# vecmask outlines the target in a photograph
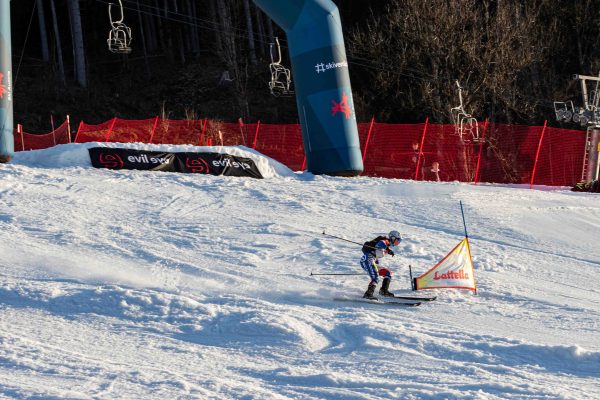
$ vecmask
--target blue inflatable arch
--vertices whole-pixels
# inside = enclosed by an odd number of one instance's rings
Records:
[[[294,82],[294,87],[307,162],[307,168],[311,173],[347,176],[354,176],[363,172],[363,167],[352,95],[340,17],[337,7],[331,0],[254,0],[254,2],[286,32]]]
[[[307,162],[307,168],[311,173],[347,176],[354,176],[363,172],[363,167],[344,43],[339,12],[331,0],[254,0],[256,4],[286,32],[296,95],[297,104]],[[10,30],[10,0],[0,0],[0,162],[8,162],[14,154],[11,51]]]

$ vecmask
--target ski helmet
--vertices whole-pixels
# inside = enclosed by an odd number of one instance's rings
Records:
[[[393,230],[389,232],[388,237],[389,238],[391,243],[394,244],[397,238],[398,242],[401,242],[402,239],[400,234],[397,230]]]

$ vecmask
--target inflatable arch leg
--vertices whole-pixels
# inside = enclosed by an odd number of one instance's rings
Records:
[[[291,60],[297,104],[307,162],[307,168],[311,173],[345,176],[355,176],[363,172],[363,167],[355,115],[340,17],[337,7],[331,0],[253,0],[256,4],[278,24],[287,34],[289,52]]]
[[[4,163],[9,162],[14,154],[13,123],[12,81],[11,42],[10,11],[10,0],[0,0],[0,163]]]

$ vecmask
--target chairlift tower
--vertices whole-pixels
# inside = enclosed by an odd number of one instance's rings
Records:
[[[575,74],[572,79],[580,81],[583,100],[583,106],[579,107],[574,107],[572,101],[566,102],[555,101],[554,104],[556,119],[562,122],[571,122],[578,123],[582,126],[586,127],[586,138],[582,171],[582,180],[590,181],[599,179],[600,160],[600,73],[597,77]]]

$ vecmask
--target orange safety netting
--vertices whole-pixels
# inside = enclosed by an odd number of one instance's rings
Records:
[[[150,143],[165,144],[163,143],[176,144],[185,144],[200,145],[203,128],[205,125],[206,120],[176,120],[160,119],[157,117],[154,121]]]
[[[139,120],[129,120],[115,119],[110,131],[107,133],[106,142],[134,143],[132,142],[150,143],[153,129],[156,119],[152,118],[153,119]]]
[[[530,183],[534,166],[536,154],[543,130],[542,126],[530,126],[491,124],[486,135],[486,140],[482,153],[480,171],[480,181],[484,182],[507,183]]]
[[[68,118],[67,120],[52,132],[43,134],[36,134],[24,132],[19,124],[14,133],[14,147],[15,151],[25,151],[49,148],[59,144],[71,143],[69,124]]]
[[[394,124],[372,123],[371,132],[366,143],[362,145],[363,153],[364,175],[390,178],[413,179],[415,174],[416,167],[418,160],[418,151],[421,141],[423,130],[423,124]],[[423,158],[429,157],[429,153],[425,153]]]
[[[116,121],[116,118],[97,125],[90,125],[86,124],[82,121],[79,126],[77,133],[75,137],[75,143],[98,142],[104,142],[108,141],[109,136]]]
[[[581,179],[585,148],[585,132],[541,126],[526,126],[489,123],[479,123],[479,138],[457,130],[454,125],[432,124],[388,124],[372,122],[358,124],[358,132],[364,166],[364,175],[391,178],[442,181],[509,183],[563,186],[572,185]],[[205,146],[225,146],[242,145],[255,149],[295,170],[302,170],[307,166],[300,124],[278,124],[244,123],[241,119],[236,123],[208,120],[169,120],[156,117],[144,120],[124,120],[115,118],[98,125],[79,124],[75,142],[140,142],[162,144],[187,144]],[[15,150],[41,148],[67,142],[68,134],[61,125],[55,132],[45,135],[15,134]],[[21,137],[26,144],[24,148]]]
[[[273,124],[260,124],[258,135],[255,135],[255,141],[253,146],[257,151],[282,163],[293,170],[302,170],[305,165],[305,157],[301,131],[300,124],[294,124],[277,125]]]
[[[577,130],[569,130],[547,127],[540,149],[533,184],[553,186],[571,186],[582,179],[582,165],[586,149],[586,136],[585,132]]]

